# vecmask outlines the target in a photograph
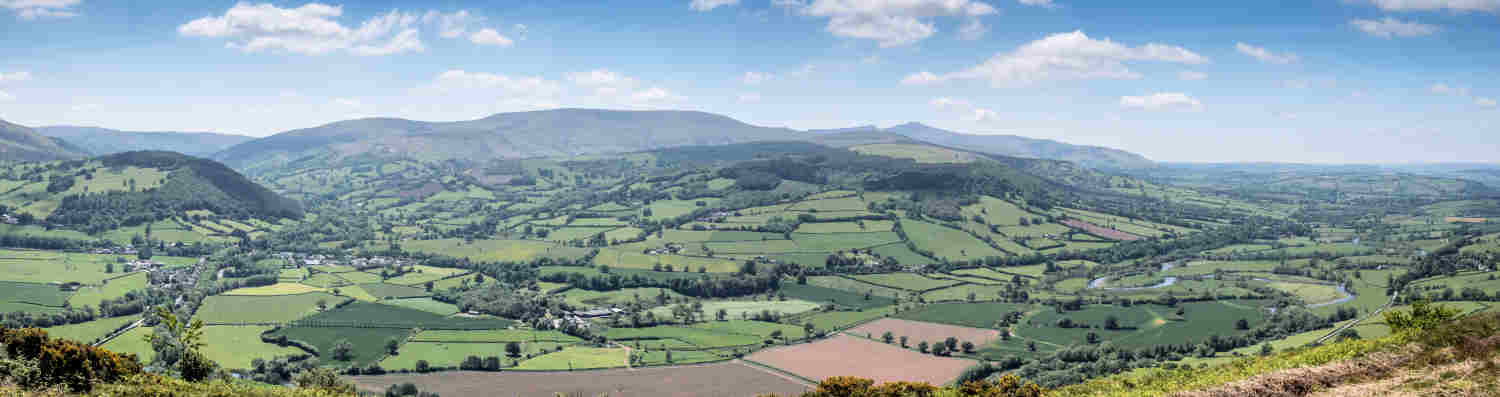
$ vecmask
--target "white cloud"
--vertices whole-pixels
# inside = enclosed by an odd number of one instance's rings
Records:
[[[1040,6],[1049,8],[1056,7],[1052,0],[1017,0],[1021,4],[1031,6]]]
[[[0,0],[0,8],[5,8],[14,11],[20,19],[31,20],[49,18],[65,18],[77,16],[77,12],[73,10],[74,6],[80,4],[83,0]]]
[[[585,99],[590,102],[605,105],[617,105],[633,107],[648,107],[655,104],[672,103],[682,100],[684,97],[664,88],[657,86],[651,86],[647,87],[638,80],[620,73],[601,68],[585,72],[577,72],[568,74],[568,79],[580,87],[592,90],[591,95]]]
[[[350,98],[336,98],[333,102],[341,106],[350,107],[360,107],[364,105],[357,100]]]
[[[748,71],[744,73],[741,79],[743,84],[752,86],[760,84],[774,78],[774,74]]]
[[[321,55],[343,50],[356,55],[389,55],[410,52],[421,52],[425,49],[415,25],[423,18],[413,14],[394,11],[365,20],[356,28],[346,27],[334,19],[342,15],[342,7],[316,3],[311,3],[295,8],[282,8],[269,4],[238,3],[221,16],[200,18],[177,27],[179,34],[192,37],[220,38],[228,40],[226,46],[250,53],[269,51],[283,51],[296,54]]]
[[[511,39],[502,35],[494,29],[485,28],[472,34],[469,38],[472,43],[483,45],[491,45],[503,47],[508,47],[515,43]]]
[[[737,101],[743,103],[756,103],[760,102],[762,98],[760,94],[751,92],[753,93],[745,93],[741,94],[737,97]]]
[[[723,6],[730,6],[737,5],[740,0],[691,0],[690,4],[690,8],[697,11],[708,11]]]
[[[1238,52],[1255,58],[1263,62],[1277,64],[1290,64],[1298,61],[1299,57],[1295,54],[1291,53],[1277,54],[1264,48],[1253,46],[1242,42],[1238,42],[1235,47]]]
[[[977,18],[975,18],[963,23],[960,28],[959,35],[960,38],[966,40],[976,40],[983,37],[989,31],[989,27]]]
[[[926,85],[953,79],[986,79],[996,86],[1051,80],[1115,79],[1136,79],[1142,76],[1126,67],[1126,62],[1163,62],[1189,64],[1204,64],[1210,62],[1207,58],[1181,47],[1155,43],[1133,47],[1117,43],[1107,39],[1098,40],[1089,37],[1080,30],[1068,33],[1058,33],[1026,44],[1011,53],[998,54],[980,65],[958,72],[940,75],[924,71],[907,76],[901,82],[910,85]]]
[[[940,97],[929,101],[929,104],[941,111],[959,114],[961,119],[971,122],[992,122],[1000,120],[998,113],[990,109],[977,106],[966,101],[947,97]]]
[[[960,28],[960,36],[966,38],[976,38],[988,29],[977,18],[996,13],[996,8],[986,3],[973,0],[814,0],[811,4],[801,1],[773,0],[772,5],[795,10],[803,15],[829,18],[825,30],[835,36],[876,41],[880,47],[894,47],[908,45],[927,38],[939,31],[931,20],[942,17],[964,18],[964,26]]]
[[[1484,12],[1494,12],[1500,9],[1500,0],[1350,0],[1352,1],[1367,2],[1387,11],[1434,11],[1443,10],[1461,12],[1479,11]]]
[[[444,38],[456,38],[464,35],[467,31],[470,24],[482,20],[483,18],[470,14],[467,10],[462,10],[455,12],[446,14],[435,11],[428,11],[422,18],[423,23],[433,24],[437,24],[439,35]]]
[[[1466,87],[1456,87],[1441,83],[1437,83],[1429,86],[1429,91],[1435,94],[1445,95],[1469,96],[1469,89]]]
[[[11,73],[0,72],[0,82],[27,81],[31,80],[32,76],[29,72],[25,71],[21,71],[17,72],[9,72]]]
[[[1209,76],[1205,73],[1194,71],[1185,70],[1178,73],[1178,78],[1182,80],[1188,80],[1193,81],[1206,79]]]
[[[1495,99],[1484,97],[1480,97],[1475,99],[1475,104],[1482,107],[1488,108],[1492,108],[1497,106],[1497,102]]]
[[[0,102],[5,102],[12,101],[16,98],[14,96],[4,91],[0,91]]]
[[[1152,111],[1175,110],[1201,110],[1203,105],[1200,101],[1183,93],[1154,93],[1146,96],[1122,96],[1119,102],[1121,106],[1126,108]]]
[[[1440,29],[1434,25],[1403,21],[1389,17],[1380,20],[1354,19],[1350,21],[1350,25],[1367,34],[1382,38],[1423,36],[1432,35]]]
[[[468,72],[464,70],[457,69],[446,71],[441,74],[426,88],[441,93],[445,93],[466,90],[476,90],[497,91],[501,95],[510,95],[548,97],[555,96],[561,92],[561,87],[557,82],[534,76],[519,77],[479,72]]]

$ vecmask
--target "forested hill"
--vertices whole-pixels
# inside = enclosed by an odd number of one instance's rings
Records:
[[[374,118],[343,121],[315,127],[290,131],[241,144],[215,154],[214,158],[238,169],[252,171],[282,165],[293,161],[334,160],[365,155],[432,160],[462,159],[483,161],[487,160],[630,152],[689,145],[713,145],[757,141],[800,139],[807,134],[788,129],[753,126],[721,115],[689,111],[628,111],[581,109],[554,110],[497,114],[477,120],[450,122],[428,122],[389,118]]]
[[[98,233],[115,229],[175,218],[187,218],[187,211],[208,211],[219,217],[233,219],[261,219],[300,218],[303,211],[299,203],[281,196],[251,181],[235,171],[217,162],[172,152],[140,151],[115,154],[90,160],[59,163],[49,178],[52,184],[70,186],[53,189],[63,195],[56,209],[45,218],[48,222],[92,233]],[[90,182],[95,173],[131,169],[166,174],[152,186],[135,187],[132,183],[130,189],[73,193],[72,184]],[[70,179],[78,182],[64,182]]]
[[[63,139],[76,144],[97,155],[146,150],[159,150],[177,152],[195,156],[206,156],[255,138],[247,136],[206,132],[157,132],[123,131],[97,127],[63,126],[45,126],[33,128],[37,132],[46,136]]]
[[[61,139],[44,136],[30,128],[0,120],[0,160],[25,161],[45,161],[80,158],[89,154],[86,150]]]

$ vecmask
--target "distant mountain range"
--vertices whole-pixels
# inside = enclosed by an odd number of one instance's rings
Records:
[[[1051,140],[1031,138],[1012,135],[981,135],[960,133],[936,128],[919,123],[912,122],[898,125],[880,130],[939,145],[1007,156],[1069,161],[1085,167],[1109,169],[1134,169],[1154,167],[1155,163],[1141,155],[1121,150],[1097,146],[1074,145]]]
[[[316,127],[294,130],[239,144],[211,156],[237,169],[260,169],[312,158],[342,159],[366,156],[445,160],[449,159],[484,160],[631,152],[694,145],[714,145],[763,141],[841,141],[845,147],[869,138],[890,140],[885,134],[859,135],[871,131],[887,132],[940,145],[999,155],[1072,161],[1084,166],[1103,168],[1148,168],[1154,163],[1139,155],[1109,148],[1072,145],[1046,140],[1004,135],[970,135],[937,129],[913,122],[885,129],[868,126],[828,130],[799,131],[790,129],[755,126],[721,115],[692,111],[630,111],[583,109],[552,110],[496,114],[479,120],[448,122],[427,122],[393,118],[373,118],[342,121]]]
[[[177,152],[194,156],[206,156],[253,139],[247,136],[206,132],[156,132],[124,131],[95,127],[65,126],[46,126],[33,128],[36,132],[50,137],[61,138],[78,145],[95,155],[103,155],[123,152],[152,150]]]
[[[344,121],[286,132],[240,144],[216,154],[212,157],[240,169],[257,169],[315,156],[345,158],[366,155],[407,157],[425,160],[445,160],[449,159],[484,160],[631,152],[690,145],[715,145],[757,141],[799,140],[807,134],[790,129],[753,126],[721,115],[690,111],[628,111],[577,109],[552,110],[498,114],[477,120],[450,122],[428,122],[389,118],[373,118]]]
[[[27,161],[44,161],[74,159],[90,155],[87,150],[62,139],[44,136],[31,128],[0,120],[0,160]]]

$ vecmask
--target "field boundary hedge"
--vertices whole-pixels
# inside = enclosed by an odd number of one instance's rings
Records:
[[[946,280],[949,281],[957,281],[957,284],[950,285],[922,290],[916,290],[888,285],[878,283],[854,278],[852,276],[844,274],[836,274],[834,276],[854,281],[868,284],[880,287],[919,293],[919,294],[953,287],[961,285],[974,284],[970,282],[958,280]],[[921,277],[928,278],[918,273],[912,273]],[[862,275],[879,274],[885,274],[883,273],[870,273]]]
[[[819,384],[819,382],[791,372],[763,363],[746,358],[741,358],[740,361],[749,365],[773,372],[780,375],[787,376],[800,380],[808,384],[813,385]]]

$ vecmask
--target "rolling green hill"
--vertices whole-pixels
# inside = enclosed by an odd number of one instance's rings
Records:
[[[29,161],[45,161],[80,158],[89,154],[86,150],[61,139],[44,136],[30,128],[0,120],[0,160]]]
[[[195,156],[205,156],[253,139],[247,136],[206,132],[152,132],[124,131],[95,127],[65,126],[45,126],[34,128],[36,132],[46,136],[64,139],[76,144],[96,155],[102,155],[132,151],[157,150],[177,152]]]
[[[858,140],[868,143],[899,143],[901,137],[948,147],[1004,156],[1068,161],[1090,168],[1113,169],[1137,169],[1154,167],[1154,163],[1141,155],[1112,148],[1068,144],[1062,142],[1011,135],[986,135],[968,134],[944,130],[913,122],[882,129],[871,126],[840,129],[809,131],[821,136],[815,139],[825,142],[836,143],[841,141]]]
[[[97,158],[31,165],[23,164],[0,170],[0,181],[10,188],[0,196],[0,204],[52,225],[96,235],[116,229],[138,227],[163,221],[197,219],[265,220],[296,219],[302,216],[300,204],[268,190],[219,163],[171,152],[127,152]],[[230,234],[232,230],[220,228],[223,234]]]

